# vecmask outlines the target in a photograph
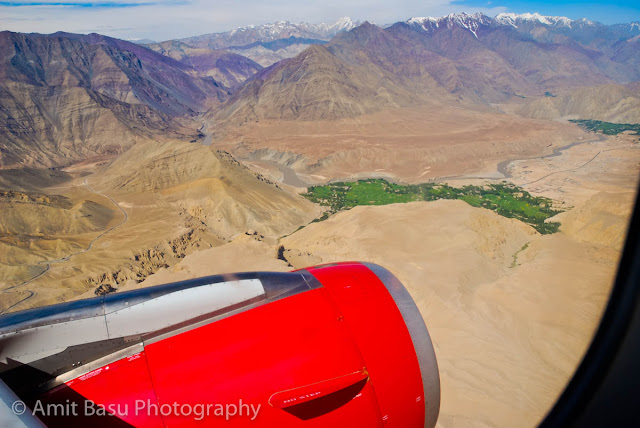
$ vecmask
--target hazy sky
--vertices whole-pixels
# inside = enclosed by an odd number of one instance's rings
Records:
[[[492,16],[502,12],[537,12],[547,15],[563,15],[574,19],[584,17],[606,23],[640,21],[640,1],[625,0],[568,2],[548,0],[529,1],[525,0],[344,0],[111,0],[28,0],[0,1],[0,30],[48,33],[59,31],[83,33],[95,32],[126,39],[148,38],[158,41],[207,33],[225,31],[241,26],[285,20],[293,22],[333,22],[345,15],[357,20],[367,20],[380,24],[387,24],[417,16],[440,16],[464,11],[469,13],[480,11]]]

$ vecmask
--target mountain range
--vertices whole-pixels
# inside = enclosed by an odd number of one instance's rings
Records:
[[[311,44],[322,44],[338,34],[355,28],[359,23],[347,17],[343,17],[333,24],[312,24],[306,23],[294,24],[284,21],[258,26],[251,26],[239,28],[228,32],[207,34],[178,40],[173,40],[166,42],[148,44],[149,48],[170,56],[177,49],[182,51],[196,49],[198,57],[206,52],[221,50],[241,55],[258,63],[262,66],[269,66],[283,59],[293,57],[299,54]]]
[[[252,26],[242,27],[228,32],[207,34],[181,39],[180,41],[188,45],[195,47],[206,47],[212,49],[221,49],[225,48],[249,45],[257,41],[264,42],[268,42],[292,37],[322,40],[328,40],[341,32],[348,31],[361,24],[348,17],[344,17],[332,24],[312,24],[306,23],[294,24],[287,21],[282,21],[274,23],[257,26]]]
[[[574,94],[584,88],[601,87],[618,88],[591,92],[608,94],[607,108],[614,104],[620,117],[633,120],[640,104],[633,82],[640,80],[640,25],[636,23],[613,25],[534,14],[501,14],[493,18],[480,13],[471,15],[463,13],[439,18],[414,18],[382,28],[366,22],[361,25],[346,17],[331,25],[276,23],[143,46],[101,35],[0,33],[0,166],[56,166],[97,155],[121,153],[140,139],[172,137],[195,142],[205,137],[198,129],[211,130],[264,119],[287,120],[333,120],[401,107],[439,104],[500,108],[496,105],[514,101],[537,104],[523,107],[522,114],[538,118],[588,113],[598,117],[598,96],[589,102],[597,107],[581,110],[572,107]],[[536,101],[545,98],[563,97],[562,107],[557,107],[558,101]]]
[[[321,48],[316,46],[294,58],[282,61],[260,72],[235,93],[216,115],[220,119],[234,118],[236,122],[265,118],[294,119],[314,119],[346,117],[396,106],[408,106],[438,100],[483,104],[498,103],[517,98],[565,93],[575,88],[608,84],[622,84],[640,80],[640,70],[636,65],[640,46],[635,25],[611,27],[593,23],[539,17],[501,15],[491,18],[482,14],[460,14],[439,18],[415,18],[383,28],[365,23],[350,31],[338,35]]]

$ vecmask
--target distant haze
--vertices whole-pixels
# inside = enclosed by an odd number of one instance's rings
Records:
[[[343,16],[349,16],[356,20],[367,20],[379,24],[387,24],[417,16],[440,16],[464,11],[469,13],[480,11],[492,16],[502,12],[539,12],[546,15],[565,15],[572,19],[585,18],[606,23],[627,22],[640,19],[640,7],[630,2],[596,3],[591,1],[585,8],[582,4],[557,2],[553,3],[526,0],[521,2],[504,1],[396,0],[337,0],[319,1],[274,0],[266,2],[257,0],[115,0],[103,1],[81,0],[19,0],[15,1],[0,1],[0,30],[48,33],[59,31],[86,33],[94,32],[125,39],[143,39],[159,41],[230,30],[241,26],[256,25],[283,20],[294,22],[331,23]],[[602,10],[609,11],[603,15]]]

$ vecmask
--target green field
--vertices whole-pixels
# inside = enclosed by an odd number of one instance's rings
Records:
[[[522,189],[510,184],[493,184],[485,186],[465,186],[457,188],[442,184],[427,183],[416,185],[401,185],[390,183],[381,179],[368,179],[355,182],[343,182],[333,183],[323,186],[313,186],[308,188],[307,193],[302,195],[312,202],[331,207],[329,211],[316,221],[325,220],[330,215],[342,210],[349,209],[358,205],[383,205],[395,203],[403,203],[415,201],[432,201],[440,199],[460,199],[475,207],[480,207],[489,209],[503,216],[520,220],[530,225],[542,234],[557,233],[560,224],[556,222],[545,223],[545,220],[561,212],[553,208],[551,200],[543,197],[534,197]]]
[[[640,135],[640,124],[624,124],[604,122],[595,120],[570,120],[570,122],[573,122],[586,129],[593,132],[601,132],[606,135],[616,135],[622,132],[629,131],[635,131],[635,135]]]

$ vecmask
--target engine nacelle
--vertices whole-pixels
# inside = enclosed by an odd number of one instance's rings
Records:
[[[288,273],[259,272],[212,276],[24,311],[0,317],[0,378],[6,383],[0,389],[7,386],[31,408],[19,423],[29,426],[40,418],[48,427],[90,426],[129,427],[182,427],[220,425],[236,427],[435,427],[440,403],[439,376],[433,347],[425,323],[410,295],[396,277],[380,266],[366,263],[340,263],[313,267]]]

